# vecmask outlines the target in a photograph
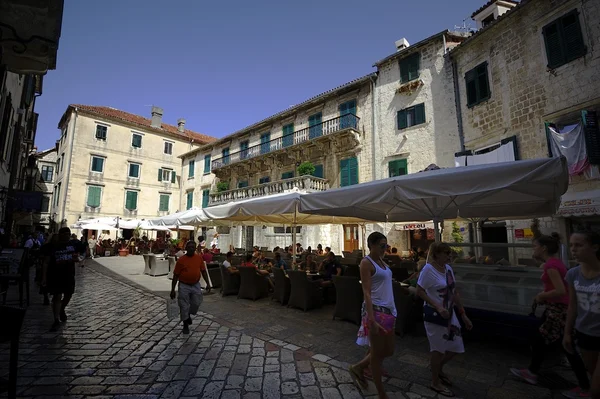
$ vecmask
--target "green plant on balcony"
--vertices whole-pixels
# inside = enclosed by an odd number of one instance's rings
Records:
[[[457,222],[455,221],[453,222],[452,223],[452,229],[451,236],[454,242],[457,243],[463,243],[463,236]],[[452,247],[452,250],[460,257],[464,256],[463,255],[463,251],[462,247]]]
[[[221,192],[229,190],[229,182],[227,181],[220,181],[222,182],[218,182],[216,186],[217,188],[217,192]]]
[[[299,165],[297,169],[298,173],[299,176],[312,175],[313,175],[316,169],[312,162],[308,161],[305,161]]]

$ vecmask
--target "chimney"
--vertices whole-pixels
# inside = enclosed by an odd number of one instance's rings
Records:
[[[395,43],[397,51],[400,51],[408,47],[409,47],[409,43],[405,38],[401,38],[401,39],[396,41]]]
[[[151,116],[152,114],[151,122],[151,126],[155,128],[161,128],[163,112],[162,108],[156,106],[152,106]]]
[[[178,118],[177,124],[178,130],[183,133],[185,132],[185,126],[186,120],[184,118],[180,118],[179,120]]]

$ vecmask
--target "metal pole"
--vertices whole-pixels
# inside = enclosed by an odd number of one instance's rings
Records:
[[[434,224],[435,240],[435,242],[439,242],[441,241],[439,225],[439,219],[435,218],[433,220]]]

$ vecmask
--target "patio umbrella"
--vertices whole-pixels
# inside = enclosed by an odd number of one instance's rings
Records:
[[[420,221],[432,220],[438,222],[447,219],[487,217],[527,217],[546,216],[554,214],[560,205],[561,195],[565,193],[568,187],[568,171],[565,157],[560,157],[432,170],[406,175],[305,195],[300,198],[299,211],[308,214],[330,215],[343,217],[352,216],[374,221],[387,222]],[[439,239],[438,223],[434,223],[436,230],[436,239]]]
[[[164,216],[154,219],[150,219],[147,221],[150,226],[170,226],[193,225],[203,224],[207,219],[202,208],[193,207],[187,210],[179,212]]]
[[[87,223],[80,226],[81,229],[88,230],[109,231],[114,231],[119,229],[115,227],[107,224],[97,222],[93,222],[91,223]]]

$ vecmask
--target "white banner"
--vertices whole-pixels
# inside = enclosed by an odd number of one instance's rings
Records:
[[[396,223],[394,228],[398,231],[418,230],[429,229],[434,229],[434,225],[432,221],[428,222],[422,222],[400,223]]]

